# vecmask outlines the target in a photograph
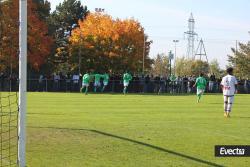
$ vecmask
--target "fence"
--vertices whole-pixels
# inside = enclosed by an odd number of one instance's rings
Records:
[[[194,93],[196,89],[193,87],[194,81],[176,81],[172,82],[168,80],[152,80],[148,81],[142,80],[131,80],[128,90],[131,93]],[[41,80],[35,79],[28,79],[27,86],[27,90],[31,92],[79,92],[81,85],[81,80],[72,80],[68,79],[58,80],[45,79]],[[0,91],[18,91],[18,80],[13,80],[5,79],[0,81]],[[116,93],[121,93],[123,89],[123,80],[110,80],[108,85],[105,89],[105,92]],[[250,93],[250,81],[247,81],[239,81],[238,90],[239,93]],[[215,93],[221,93],[219,82],[213,82],[213,84],[208,84],[206,92]],[[93,91],[93,81],[90,84],[90,91]]]

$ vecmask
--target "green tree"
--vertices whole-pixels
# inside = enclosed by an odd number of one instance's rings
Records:
[[[156,58],[155,58],[153,63],[151,72],[153,75],[168,76],[169,74],[169,67],[170,69],[169,59],[167,55],[163,53],[159,54],[157,54]]]
[[[246,43],[248,44],[239,43],[239,50],[236,52],[235,48],[232,48],[233,55],[228,55],[228,57],[229,65],[235,68],[235,72],[234,70],[235,75],[241,78],[249,78],[250,76],[250,42]]]
[[[45,20],[43,21],[48,21],[48,19],[50,16],[51,5],[50,2],[49,2],[46,0],[34,0],[32,1],[36,4],[37,8],[37,13],[40,19]]]
[[[217,77],[221,77],[223,72],[220,67],[218,62],[217,59],[212,60],[209,64],[210,69],[210,73],[215,75]]]
[[[191,59],[186,59],[183,57],[181,58],[177,58],[176,61],[176,65],[175,72],[177,76],[179,76],[192,75],[191,69],[192,61]]]
[[[177,76],[192,75],[198,76],[201,72],[205,74],[205,75],[209,73],[209,64],[207,62],[199,60],[187,59],[183,57],[184,58],[178,58],[176,61],[176,74]]]
[[[201,73],[205,74],[206,76],[209,72],[209,64],[207,62],[199,60],[194,60],[193,62],[192,60],[191,69],[191,74],[197,76]]]
[[[80,1],[78,0],[65,0],[57,6],[55,11],[53,12],[49,18],[49,34],[53,34],[55,41],[53,54],[50,57],[49,61],[57,70],[61,69],[65,67],[70,67],[69,60],[69,38],[73,29],[78,26],[78,21],[84,19],[88,13],[87,7],[82,5]],[[68,69],[63,69],[66,70],[70,70]]]
[[[63,3],[61,3],[57,6],[55,11],[52,12],[50,19],[50,24],[51,22],[50,28],[52,28],[52,34],[60,29],[66,30],[70,30],[72,29],[72,25],[77,24],[78,24],[78,21],[84,19],[86,16],[88,12],[87,7],[82,5],[80,1],[78,0],[64,0]]]

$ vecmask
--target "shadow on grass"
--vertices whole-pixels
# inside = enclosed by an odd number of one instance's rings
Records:
[[[48,129],[66,130],[79,131],[86,131],[99,134],[102,135],[114,138],[126,141],[140,145],[148,147],[156,150],[170,154],[181,157],[187,159],[203,164],[209,165],[215,167],[223,167],[225,166],[221,165],[211,162],[194,157],[180,153],[170,150],[157,146],[152,145],[150,144],[135,140],[124,137],[123,137],[108,133],[96,130],[88,129],[69,128],[49,127],[34,127],[30,126],[28,128]]]

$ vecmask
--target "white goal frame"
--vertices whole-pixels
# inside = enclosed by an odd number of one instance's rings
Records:
[[[19,119],[18,124],[19,122],[18,129],[18,163],[19,167],[25,167],[26,165],[26,102],[27,82],[27,0],[19,0],[19,99]]]

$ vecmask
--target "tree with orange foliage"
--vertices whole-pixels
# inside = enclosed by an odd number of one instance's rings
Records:
[[[151,41],[148,41],[148,37],[144,34],[144,29],[139,22],[133,19],[128,19],[122,20],[118,19],[114,19],[109,15],[98,12],[96,13],[91,13],[87,16],[85,20],[79,22],[79,27],[73,30],[71,38],[70,37],[71,46],[70,50],[71,60],[75,67],[78,68],[78,63],[79,56],[82,60],[82,65],[81,69],[86,70],[91,69],[99,71],[109,71],[122,72],[126,69],[135,72],[142,72],[143,54],[145,54],[145,68],[149,70],[152,60],[148,57],[149,53]]]
[[[52,38],[48,34],[48,28],[45,22],[39,18],[37,10],[37,5],[32,0],[28,0],[28,62],[31,67],[39,71],[40,66],[46,63],[47,58],[50,53],[51,47],[53,43]],[[19,12],[19,5],[18,0],[5,1],[1,8],[2,13],[1,20],[2,24],[1,28],[0,49],[1,50],[0,55],[0,59],[6,68],[10,68],[10,65],[13,69],[17,69],[18,63],[18,39],[19,27],[18,23],[19,15],[18,10]]]

